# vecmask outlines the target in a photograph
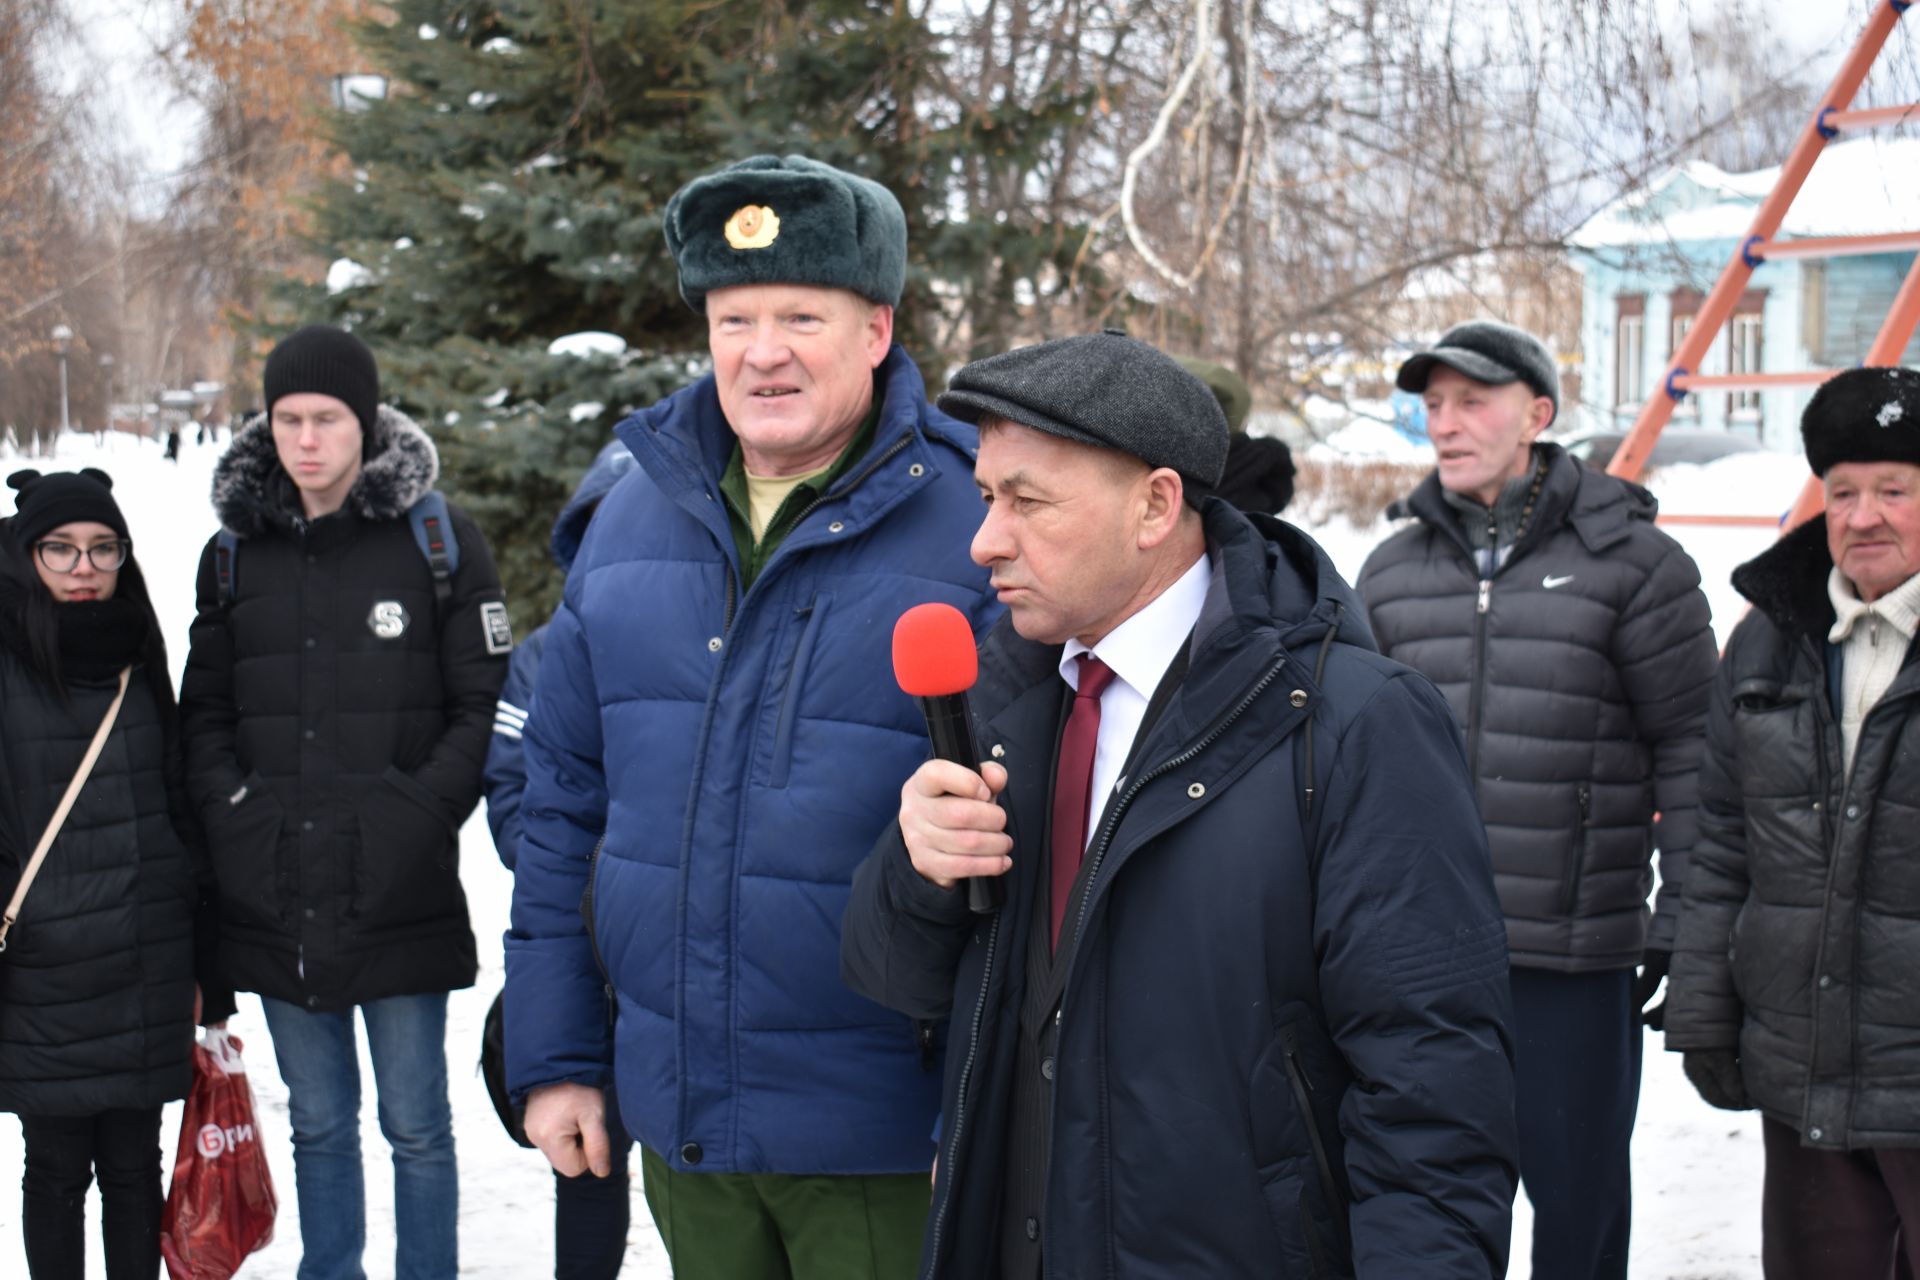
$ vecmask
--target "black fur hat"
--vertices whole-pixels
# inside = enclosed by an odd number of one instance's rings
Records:
[[[1826,382],[1815,392],[1802,417],[1802,435],[1808,462],[1815,475],[1823,477],[1835,463],[1893,461],[1920,465],[1920,371],[1902,366],[1848,369]]]

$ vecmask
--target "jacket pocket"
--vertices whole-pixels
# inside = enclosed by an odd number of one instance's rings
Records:
[[[1338,1089],[1320,1061],[1331,1047],[1296,1020],[1283,1023],[1256,1065],[1249,1089],[1252,1150],[1269,1216],[1279,1241],[1284,1273],[1343,1278],[1352,1272],[1348,1201],[1343,1178],[1343,1155],[1326,1135],[1337,1132]]]
[[[283,897],[277,884],[284,811],[260,774],[250,772],[234,792],[208,808],[203,817],[207,842],[217,886],[223,925],[237,928],[270,929],[277,927],[283,913]]]
[[[464,914],[464,899],[458,882],[455,832],[429,790],[391,764],[362,794],[357,811],[359,838],[354,854],[354,873],[349,911],[365,929],[384,929]]]
[[[823,592],[815,595],[811,603],[800,612],[805,618],[787,673],[775,730],[769,786],[777,789],[786,787],[789,781],[793,741],[800,700],[804,693],[822,623],[832,597]],[[882,673],[876,673],[876,678],[882,678]]]
[[[1591,820],[1591,788],[1589,783],[1580,783],[1576,791],[1576,822],[1572,838],[1566,887],[1561,913],[1568,918],[1574,918],[1583,876],[1588,842],[1588,832]]]

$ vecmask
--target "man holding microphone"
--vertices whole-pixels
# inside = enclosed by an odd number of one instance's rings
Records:
[[[1313,541],[1274,518],[1243,516],[1214,496],[1229,446],[1226,421],[1207,387],[1157,350],[1112,331],[1007,352],[961,369],[939,406],[982,431],[975,476],[986,511],[971,546],[1009,612],[984,642],[971,702],[983,769],[930,760],[902,788],[898,820],[859,871],[843,932],[842,973],[856,990],[916,1018],[952,1018],[940,1160],[921,1274],[945,1278],[1212,1275],[1491,1277],[1504,1272],[1516,1167],[1503,927],[1457,729],[1429,683],[1375,653],[1358,602]],[[995,914],[972,914],[962,881],[1005,875],[1006,905]]]

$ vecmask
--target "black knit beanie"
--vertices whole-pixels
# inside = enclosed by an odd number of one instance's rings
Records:
[[[78,472],[44,475],[35,469],[20,470],[8,476],[7,484],[17,492],[16,511],[10,526],[21,549],[28,550],[51,530],[76,521],[102,523],[124,539],[129,537],[125,519],[110,491],[113,482],[108,474],[96,468],[86,468]]]
[[[341,401],[354,412],[364,433],[371,433],[377,416],[380,399],[378,371],[373,353],[360,339],[342,330],[321,324],[304,327],[280,342],[269,355],[264,370],[265,407],[270,418],[275,402],[286,395],[305,393],[325,394]]]

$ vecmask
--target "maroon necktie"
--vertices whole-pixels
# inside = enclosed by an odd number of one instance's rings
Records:
[[[1088,842],[1088,809],[1101,715],[1100,697],[1114,678],[1114,672],[1092,654],[1077,656],[1081,675],[1071,711],[1060,744],[1053,796],[1051,843],[1051,914],[1053,947],[1057,949],[1063,918]]]

